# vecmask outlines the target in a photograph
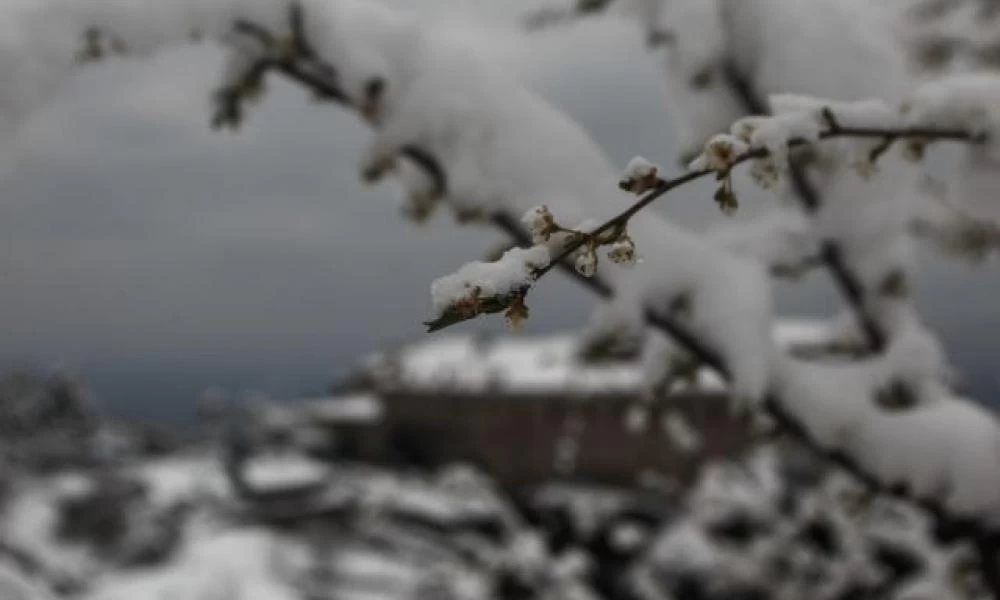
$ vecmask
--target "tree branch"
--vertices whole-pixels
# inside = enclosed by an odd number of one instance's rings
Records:
[[[866,308],[864,287],[844,260],[840,247],[835,241],[825,240],[821,243],[820,258],[855,315],[871,349],[878,353],[884,351],[888,343],[887,335]],[[981,562],[980,571],[994,598],[1000,600],[1000,531],[984,531],[970,524],[957,523],[938,507],[924,506],[935,516],[942,531],[952,529],[961,530],[968,526],[967,535],[972,539]],[[873,160],[897,140],[906,137],[978,143],[985,141],[983,136],[959,130],[930,131],[925,128],[913,128],[891,134],[868,128],[840,128],[843,135],[850,137],[883,137],[885,141],[872,152]],[[765,114],[769,112],[749,81],[743,77],[731,60],[725,64],[724,72],[727,82],[750,114]],[[789,167],[793,185],[803,207],[808,214],[814,214],[821,208],[821,197],[806,175],[801,165],[792,162]],[[794,432],[801,440],[808,437],[788,415],[771,410],[776,419],[786,430]],[[912,392],[903,387],[904,403],[913,404]],[[864,482],[875,489],[880,487],[873,478],[862,476]],[[847,457],[831,457],[836,463]],[[862,475],[859,470],[848,469],[858,475]],[[831,125],[836,126],[836,121],[829,119]]]
[[[811,451],[850,473],[871,489],[893,496],[907,499],[927,511],[935,518],[937,535],[943,540],[968,539],[975,545],[980,557],[983,576],[995,596],[1000,597],[1000,530],[991,530],[973,520],[951,517],[945,509],[936,503],[907,496],[905,491],[886,486],[843,452],[826,450],[812,438],[804,427],[785,407],[785,401],[772,393],[765,398],[764,407],[782,431]],[[669,336],[699,361],[729,380],[730,375],[720,355],[701,341],[684,326],[669,316],[659,314],[646,307],[644,311],[645,320],[652,327]],[[612,288],[598,277],[588,278],[578,273],[571,262],[564,257],[554,264],[576,281],[603,298],[610,298],[613,294]],[[532,245],[531,237],[520,226],[517,219],[507,214],[500,213],[492,217],[491,222],[526,248]]]
[[[929,511],[936,518],[939,533],[947,539],[968,538],[976,545],[983,563],[982,571],[995,595],[1000,599],[1000,569],[996,564],[1000,549],[1000,530],[992,530],[974,520],[952,517],[937,503],[908,497],[913,502]],[[823,449],[787,409],[783,399],[771,394],[765,400],[764,407],[783,430],[809,448],[851,473],[873,489],[899,496],[905,491],[888,488],[844,453]],[[268,66],[317,94],[321,98],[351,108],[349,100],[337,85],[334,69],[314,57],[306,57],[307,66],[290,57],[270,62]],[[725,363],[718,354],[675,320],[646,308],[645,319],[653,327],[667,334],[696,358],[729,379]],[[966,132],[950,130],[903,129],[887,130],[841,128],[822,132],[821,139],[837,137],[873,137],[897,139],[912,137],[976,142],[980,140]],[[670,190],[690,182],[717,173],[707,170],[690,172],[672,180],[658,180],[653,190],[627,209],[604,224],[594,235],[628,222],[630,218]],[[432,178],[440,191],[447,191],[447,174],[433,155],[413,145],[402,152]],[[582,277],[566,260],[581,244],[568,248],[553,261],[546,271],[557,265],[601,297],[610,297],[614,291],[602,279]],[[531,245],[531,238],[521,228],[516,218],[506,214],[493,215],[492,222],[523,245]],[[767,150],[754,149],[737,158],[733,165],[767,156]],[[238,29],[252,36],[267,32],[251,24],[237,24]],[[793,146],[804,145],[805,141],[792,141]]]
[[[626,225],[630,219],[671,190],[709,176],[724,180],[736,166],[752,160],[766,158],[771,153],[765,148],[753,148],[734,158],[728,168],[721,172],[710,169],[693,170],[672,179],[658,178],[652,190],[626,209],[603,223],[587,236],[578,236],[567,244],[550,264],[536,271],[536,280],[550,271],[554,266],[570,256],[577,250],[599,236]],[[833,124],[819,134],[819,139],[852,138],[946,140],[973,143],[983,143],[984,137],[960,130],[921,128],[850,128]],[[826,241],[819,256],[823,262],[835,275],[849,301],[858,309],[859,315],[863,316],[864,287],[853,275],[840,256],[840,251],[834,242]],[[796,165],[792,164],[789,171],[807,212],[814,213],[820,206],[819,194]],[[872,344],[876,350],[884,350],[885,340],[877,325],[871,322],[872,331],[877,333],[879,344]],[[790,149],[805,147],[811,144],[808,140],[795,139],[788,142]]]
[[[337,81],[336,69],[320,60],[313,50],[313,46],[305,36],[303,23],[305,18],[301,5],[297,2],[293,2],[290,11],[290,23],[292,34],[291,52],[262,59],[259,64],[262,74],[272,70],[312,91],[316,98],[335,103],[343,107],[355,109],[347,95],[340,87]],[[401,153],[422,169],[434,182],[435,189],[441,192],[447,189],[447,176],[436,159],[421,149],[412,145],[406,145]],[[243,19],[234,22],[234,31],[255,38],[266,48],[277,48],[277,40],[273,34],[265,28]]]
[[[839,244],[825,239],[821,244],[820,259],[829,271],[842,295],[852,309],[871,349],[876,352],[884,351],[887,343],[886,335],[878,324],[865,308],[865,298],[862,284],[844,262]],[[752,86],[742,75],[733,63],[728,61],[724,70],[727,83],[737,96],[750,114],[767,114],[769,111]],[[816,213],[821,207],[821,199],[819,193],[809,180],[802,166],[791,161],[790,168],[791,180],[797,196],[806,212],[811,215]]]

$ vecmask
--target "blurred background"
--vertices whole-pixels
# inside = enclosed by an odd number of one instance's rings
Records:
[[[238,134],[222,134],[209,129],[209,94],[221,69],[221,56],[210,47],[171,50],[148,61],[112,61],[78,72],[67,89],[34,115],[23,134],[16,167],[0,183],[0,277],[6,289],[0,304],[0,369],[64,367],[85,376],[112,412],[160,422],[190,423],[194,399],[205,386],[219,385],[238,392],[255,390],[278,397],[317,392],[361,355],[424,337],[422,322],[430,315],[429,282],[483,253],[502,238],[490,228],[457,228],[444,213],[423,227],[401,219],[399,194],[391,182],[365,188],[356,177],[359,154],[369,134],[353,114],[311,102],[305,93],[278,80]],[[659,66],[629,24],[603,18],[525,38],[512,31],[515,19],[538,2],[435,1],[405,8],[427,18],[459,20],[483,49],[522,72],[540,92],[580,122],[619,165],[639,154],[672,166],[676,155]],[[921,309],[977,398],[996,398],[1000,383],[992,358],[999,317],[993,300],[999,280],[956,261],[940,262],[928,254],[918,281]],[[553,281],[537,289],[527,333],[542,333],[582,327],[593,302],[567,281]],[[830,318],[840,309],[839,299],[821,272],[796,285],[778,284],[782,314]],[[687,187],[655,207],[686,226],[702,228],[721,219],[707,185]],[[771,197],[747,184],[742,218],[768,207]],[[464,330],[501,331],[500,320],[478,320]]]
[[[574,335],[586,321],[594,302],[570,281],[555,277],[532,293],[532,317],[521,334],[506,331],[501,319],[477,320],[429,337],[421,323],[431,315],[429,283],[504,241],[490,229],[457,228],[446,214],[418,227],[401,216],[399,191],[390,183],[368,188],[357,181],[359,154],[370,134],[352,114],[311,102],[302,91],[279,80],[237,135],[208,128],[209,96],[223,64],[216,49],[196,47],[173,50],[144,61],[114,61],[80,71],[59,96],[36,112],[22,133],[15,166],[0,184],[0,600],[64,597],[109,600],[559,599],[890,598],[936,567],[974,598],[967,553],[932,540],[926,515],[889,499],[872,499],[849,478],[728,414],[723,388],[709,372],[676,389],[669,403],[642,403],[638,366],[628,362],[579,364]],[[492,57],[519,70],[536,90],[580,122],[619,165],[638,154],[671,165],[677,153],[665,107],[660,67],[628,24],[598,19],[528,37],[515,32],[516,20],[539,2],[473,0],[395,1],[408,11],[461,24]],[[919,303],[973,397],[992,404],[1000,391],[995,365],[998,277],[927,255],[918,282]],[[779,283],[779,342],[806,346],[841,304],[822,273],[795,285]],[[699,230],[720,219],[708,185],[686,187],[654,208]],[[739,218],[748,218],[773,202],[767,194],[748,192]]]

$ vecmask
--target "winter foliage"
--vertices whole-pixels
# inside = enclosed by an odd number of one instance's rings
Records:
[[[423,216],[440,202],[464,222],[524,218],[533,247],[508,251],[498,262],[468,264],[433,282],[434,329],[486,313],[503,312],[514,325],[527,318],[531,287],[565,260],[582,276],[604,282],[612,292],[593,317],[588,333],[595,339],[628,335],[644,341],[644,361],[655,375],[676,364],[678,352],[648,325],[667,321],[681,353],[727,373],[735,410],[769,414],[878,489],[904,493],[950,522],[969,523],[983,560],[996,564],[1000,515],[1000,428],[994,415],[951,390],[950,369],[939,343],[923,323],[913,297],[916,243],[925,238],[953,254],[981,259],[1000,245],[1000,214],[996,207],[1000,79],[982,60],[989,29],[970,15],[986,9],[965,1],[927,16],[930,3],[859,0],[639,0],[579,5],[585,13],[608,4],[633,17],[664,66],[664,77],[687,171],[674,179],[650,160],[635,159],[621,173],[581,127],[513,75],[465,50],[457,39],[374,1],[304,0],[297,3],[243,0],[181,0],[156,4],[106,0],[5,2],[7,24],[0,42],[0,135],[5,146],[28,111],[52,92],[76,63],[115,54],[141,55],[193,37],[220,42],[229,58],[215,97],[214,125],[237,127],[271,71],[291,77],[324,98],[349,107],[373,127],[373,140],[361,154],[359,175],[368,182],[398,173],[412,215]],[[802,358],[773,343],[772,275],[790,276],[819,265],[833,272],[854,317],[844,336],[862,341],[863,357]],[[704,233],[689,231],[643,208],[674,189],[696,179],[713,177],[720,183],[714,199],[726,215],[740,206],[733,171],[746,168],[757,183],[787,201],[773,216]],[[911,49],[944,34],[969,37],[961,59],[923,69]],[[926,185],[925,150],[947,145],[958,154],[957,166],[935,193]],[[743,578],[764,577],[737,564],[740,558],[704,552],[706,564],[721,561]],[[683,548],[698,544],[694,530],[677,529]],[[834,591],[844,577],[826,574]],[[640,197],[622,212],[629,193]]]

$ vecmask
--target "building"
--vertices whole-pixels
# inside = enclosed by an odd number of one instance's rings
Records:
[[[695,383],[673,388],[670,394],[651,403],[643,401],[642,369],[634,362],[583,363],[578,357],[577,339],[566,335],[547,337],[438,337],[364,360],[356,390],[340,396],[308,400],[298,405],[299,437],[317,453],[378,464],[432,466],[464,461],[486,470],[505,486],[520,487],[558,478],[628,486],[645,476],[686,483],[703,459],[739,454],[751,440],[751,428],[730,415],[724,384],[710,372],[700,372]],[[782,344],[815,341],[820,334],[816,325],[793,322],[780,325],[775,334]]]

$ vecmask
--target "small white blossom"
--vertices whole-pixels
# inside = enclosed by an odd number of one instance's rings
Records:
[[[719,172],[727,171],[736,163],[737,159],[749,149],[748,144],[733,135],[727,134],[719,134],[710,139],[706,146],[703,154],[706,168]]]
[[[641,156],[638,156],[629,161],[619,182],[619,187],[624,190],[637,195],[644,193],[656,187],[658,179],[659,167]]]
[[[630,268],[636,265],[637,259],[635,243],[629,236],[624,235],[612,243],[608,253],[608,258],[615,263]]]
[[[585,277],[593,277],[596,273],[598,261],[597,256],[593,249],[589,248],[581,248],[577,256],[575,263],[575,267],[578,272]]]
[[[547,242],[556,229],[554,217],[545,204],[528,210],[524,214],[521,220],[530,230],[533,244],[538,245]]]

